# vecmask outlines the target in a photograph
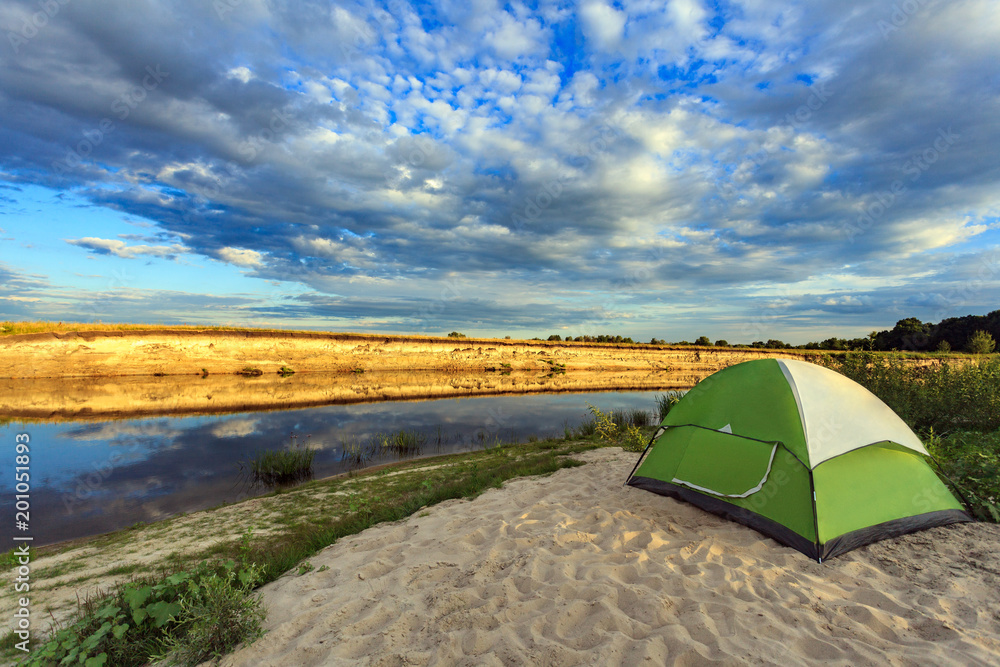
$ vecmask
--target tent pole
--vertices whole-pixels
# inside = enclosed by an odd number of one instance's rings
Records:
[[[662,435],[662,431],[666,430],[662,427],[654,433],[646,447],[641,454],[635,465],[623,485],[623,487],[626,486],[631,479],[647,452],[659,435]]]

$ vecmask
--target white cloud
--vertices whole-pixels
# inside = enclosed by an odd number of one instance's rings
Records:
[[[545,38],[545,31],[539,21],[535,19],[519,21],[506,12],[502,12],[497,26],[486,34],[485,41],[499,57],[505,60],[513,60],[521,56],[531,55],[547,51],[547,46],[544,42]]]
[[[219,438],[244,437],[258,432],[258,420],[253,418],[235,418],[223,421],[215,425],[211,429],[212,435]]]
[[[226,75],[230,78],[238,80],[243,83],[247,83],[252,79],[253,75],[250,69],[244,66],[240,66],[229,70]]]
[[[601,2],[587,2],[581,8],[579,12],[582,20],[584,33],[588,40],[593,41],[600,50],[609,50],[615,48],[620,42],[624,31],[626,20],[625,14]]]
[[[217,255],[221,260],[234,265],[246,268],[257,268],[263,265],[263,254],[253,250],[241,248],[228,247],[224,247],[218,250]]]
[[[169,246],[159,245],[154,246],[146,245],[138,245],[130,246],[123,241],[115,239],[104,239],[93,237],[86,237],[78,239],[64,239],[67,243],[90,250],[99,254],[109,254],[122,258],[131,259],[139,256],[170,257],[189,252],[188,248],[179,244],[174,244]]]

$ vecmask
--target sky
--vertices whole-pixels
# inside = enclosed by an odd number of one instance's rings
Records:
[[[928,321],[1000,309],[1000,4],[992,0],[809,1],[622,1],[500,3],[483,0],[427,3],[230,0],[3,0],[0,14],[0,319],[247,325],[349,331],[527,337],[608,333],[647,339],[807,340],[862,336],[911,316]]]

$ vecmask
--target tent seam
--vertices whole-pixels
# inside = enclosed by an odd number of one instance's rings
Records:
[[[812,468],[812,453],[810,449],[810,440],[809,429],[801,399],[797,386],[791,371],[781,359],[775,359],[779,366],[788,384],[793,396],[799,416],[799,422],[802,426],[805,449],[805,453],[809,460],[809,467]]]

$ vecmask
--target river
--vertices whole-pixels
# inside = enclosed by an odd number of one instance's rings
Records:
[[[7,518],[1,531],[8,545],[14,531],[14,447],[16,434],[27,433],[30,438],[30,494],[31,532],[36,546],[90,536],[240,500],[270,490],[249,487],[239,465],[259,451],[286,447],[293,438],[315,450],[314,477],[321,478],[359,468],[344,456],[351,444],[368,442],[375,434],[414,429],[425,437],[420,456],[476,450],[499,440],[524,442],[530,437],[560,436],[586,419],[589,403],[604,410],[631,409],[656,410],[655,396],[664,391],[616,391],[604,392],[511,395],[344,404],[294,409],[203,415],[160,416],[98,421],[91,420],[35,421],[6,420],[0,428],[0,438],[10,446],[0,465],[3,516]],[[388,454],[366,460],[366,465],[375,465],[395,460]]]

